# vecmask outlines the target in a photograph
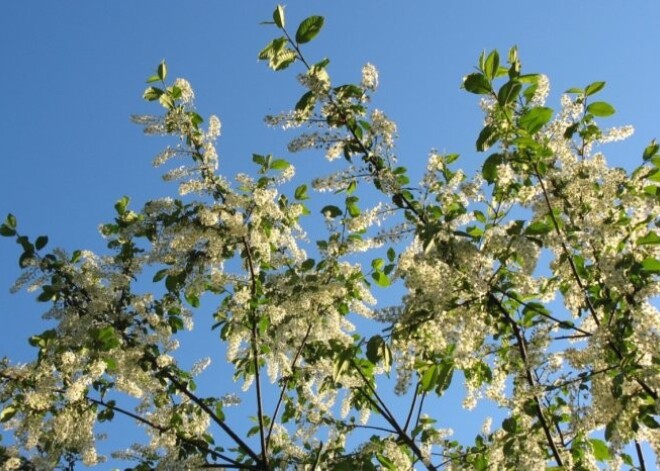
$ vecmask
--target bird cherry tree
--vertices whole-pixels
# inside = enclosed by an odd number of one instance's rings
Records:
[[[300,183],[289,160],[254,154],[255,172],[230,179],[219,172],[215,143],[221,131],[218,117],[202,118],[195,109],[193,89],[185,79],[170,81],[163,61],[143,95],[162,109],[159,115],[133,117],[146,133],[171,137],[171,144],[155,158],[155,166],[166,165],[165,179],[179,182],[177,197],[151,200],[141,209],[131,209],[127,196],[115,203],[116,219],[100,227],[109,252],[46,250],[48,238],[24,235],[12,214],[0,227],[0,233],[20,244],[22,274],[15,287],[35,290],[55,326],[29,338],[37,357],[29,364],[0,361],[0,419],[6,431],[0,454],[4,469],[73,469],[78,461],[90,467],[107,461],[97,450],[98,434],[108,422],[134,423],[145,431],[144,442],[113,453],[112,459],[131,460],[135,470],[162,469],[330,470],[645,469],[659,452],[658,414],[660,317],[652,299],[659,294],[660,145],[651,142],[634,172],[608,166],[600,145],[629,136],[631,127],[602,129],[597,121],[614,113],[613,106],[594,98],[606,84],[597,82],[567,91],[557,112],[545,104],[550,85],[544,75],[524,73],[515,47],[503,62],[496,51],[480,55],[476,70],[464,78],[463,89],[479,96],[485,119],[475,147],[486,156],[478,173],[469,176],[458,167],[459,156],[431,151],[422,180],[414,183],[395,155],[396,124],[371,103],[380,78],[374,65],[364,65],[360,83],[337,84],[330,76],[327,58],[314,63],[302,50],[322,29],[325,19],[314,15],[288,30],[283,7],[278,5],[269,24],[278,34],[257,56],[276,72],[296,66],[304,93],[291,110],[265,119],[270,125],[294,130],[289,150],[320,149],[337,171]],[[203,358],[188,371],[179,364],[176,352],[182,331],[191,328],[202,304],[212,311],[214,333],[241,392],[235,395],[232,382],[214,380],[212,394],[197,388],[197,378],[211,360]],[[501,423],[486,422],[473,442],[463,443],[450,436],[455,412],[443,406],[444,392],[461,382],[466,410],[487,399],[503,414]],[[404,287],[404,295],[392,306],[377,305],[375,295]],[[240,401],[240,420],[233,420],[226,408]],[[315,198],[327,203],[320,212],[308,210]],[[318,240],[310,245],[305,228]]]

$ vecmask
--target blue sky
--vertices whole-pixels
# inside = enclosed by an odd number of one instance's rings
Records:
[[[148,199],[172,194],[175,188],[162,182],[151,164],[152,157],[168,143],[165,139],[146,137],[129,119],[130,114],[157,112],[155,107],[141,101],[144,82],[163,58],[167,60],[172,77],[187,77],[195,89],[201,115],[218,114],[224,126],[219,143],[220,169],[228,175],[252,169],[251,153],[269,153],[288,158],[299,170],[299,179],[311,176],[321,156],[310,153],[287,156],[288,134],[264,127],[262,116],[292,107],[301,93],[292,71],[275,74],[256,60],[257,53],[276,33],[258,22],[269,19],[276,2],[254,1],[86,1],[82,0],[5,2],[0,20],[0,81],[5,111],[0,114],[0,218],[10,211],[18,217],[20,231],[33,236],[48,234],[52,247],[103,249],[103,242],[97,234],[98,225],[111,219],[115,200],[129,194],[138,207]],[[313,13],[327,17],[324,30],[305,51],[313,61],[331,58],[330,72],[335,82],[359,81],[361,65],[369,61],[379,68],[381,86],[372,103],[398,122],[400,138],[397,151],[402,164],[420,173],[430,149],[463,154],[462,165],[474,171],[485,156],[474,151],[474,142],[482,124],[476,97],[460,90],[461,77],[470,72],[482,50],[519,48],[524,71],[547,73],[553,89],[548,104],[556,108],[561,90],[599,80],[608,81],[601,96],[618,110],[611,125],[633,124],[637,131],[630,140],[603,148],[610,162],[630,169],[640,161],[641,151],[652,138],[660,136],[660,86],[660,43],[657,32],[660,4],[657,0],[617,1],[601,0],[537,2],[521,1],[348,1],[295,0],[285,3],[290,25]],[[40,330],[39,319],[42,306],[33,302],[30,294],[9,295],[8,288],[18,274],[18,247],[9,239],[0,240],[0,314],[3,325],[0,354],[30,359],[25,337]]]

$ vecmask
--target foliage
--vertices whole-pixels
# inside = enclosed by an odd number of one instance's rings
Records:
[[[145,429],[148,441],[113,457],[134,460],[136,470],[210,467],[259,470],[292,469],[553,469],[646,468],[640,441],[647,441],[657,456],[660,439],[657,423],[659,315],[651,300],[659,290],[660,146],[653,141],[644,151],[642,164],[631,173],[609,166],[595,146],[627,137],[630,127],[602,130],[596,119],[614,114],[612,105],[592,98],[606,86],[603,81],[567,91],[557,112],[544,105],[549,88],[546,76],[523,73],[516,49],[510,49],[505,66],[496,51],[480,56],[477,71],[464,77],[463,89],[480,96],[486,122],[476,141],[476,150],[489,153],[477,175],[469,176],[455,167],[459,155],[431,152],[422,182],[412,185],[407,169],[397,164],[395,153],[396,124],[370,104],[379,79],[375,66],[365,65],[360,83],[333,85],[326,59],[311,64],[300,47],[316,38],[325,23],[320,15],[306,18],[292,35],[280,5],[269,22],[279,33],[257,56],[278,72],[299,62],[304,93],[292,110],[266,119],[273,126],[304,129],[291,142],[289,150],[325,149],[327,159],[345,158],[336,173],[287,190],[295,168],[286,159],[254,154],[255,175],[238,175],[234,186],[217,171],[216,143],[221,121],[211,115],[206,126],[194,107],[194,92],[186,80],[169,81],[166,64],[161,62],[143,97],[161,104],[164,115],[134,117],[149,132],[179,139],[155,158],[156,166],[181,156],[188,164],[167,171],[166,180],[180,180],[179,197],[149,201],[141,210],[131,209],[127,196],[116,202],[116,220],[101,226],[110,253],[46,251],[47,237],[29,239],[11,214],[0,227],[0,233],[22,246],[20,284],[35,289],[57,326],[29,338],[38,358],[28,365],[0,362],[0,419],[13,436],[0,450],[5,469],[50,469],[102,463],[105,458],[97,454],[95,432],[102,422],[133,420]],[[205,359],[187,372],[175,360],[179,336],[200,312],[202,302],[213,309],[214,324],[255,425],[247,432],[225,412],[238,398],[221,390],[212,396],[197,392],[195,377],[209,364]],[[466,409],[487,397],[506,413],[499,427],[487,423],[472,444],[451,439],[452,412],[441,409],[444,391],[464,377]],[[320,211],[328,233],[306,249],[302,224],[319,225],[310,210],[311,190],[332,191],[331,202]],[[405,293],[397,306],[375,309],[374,292],[393,286],[405,286]],[[403,412],[395,410],[385,389],[389,375],[396,377],[395,392],[409,405]],[[379,327],[376,336],[357,333],[354,324]],[[141,292],[150,273],[155,273],[148,293]],[[276,397],[268,410],[264,395]],[[378,205],[364,207],[376,194]]]

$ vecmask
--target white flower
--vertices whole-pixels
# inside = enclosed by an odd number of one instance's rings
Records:
[[[206,357],[197,361],[192,367],[191,372],[192,376],[197,376],[203,372],[211,363],[211,359],[210,357]]]
[[[379,80],[379,75],[377,70],[375,66],[369,63],[367,63],[362,69],[362,77],[361,86],[369,90],[375,91],[378,86]]]
[[[327,149],[326,154],[326,158],[330,161],[336,160],[336,159],[340,157],[343,151],[344,145],[345,144],[341,141],[333,144]]]
[[[177,78],[174,83],[174,85],[181,90],[181,101],[186,104],[190,104],[194,99],[194,92],[189,82],[182,78]]]
[[[549,80],[547,76],[543,74],[539,76],[537,83],[537,87],[530,101],[530,106],[541,106],[545,105],[546,100],[550,90],[550,85]]]
[[[160,368],[165,368],[170,365],[174,363],[174,359],[169,355],[165,354],[160,354],[156,359],[156,365]]]

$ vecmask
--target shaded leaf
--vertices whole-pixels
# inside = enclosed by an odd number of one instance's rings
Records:
[[[463,88],[471,93],[478,94],[487,94],[492,93],[493,89],[489,81],[483,74],[479,73],[473,73],[466,76],[463,82]]]
[[[307,18],[301,22],[296,33],[296,42],[300,44],[306,43],[312,40],[319,33],[323,26],[324,22],[324,18],[320,16],[312,16]]]

